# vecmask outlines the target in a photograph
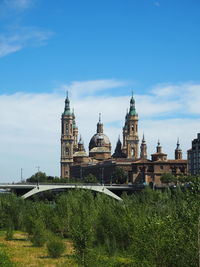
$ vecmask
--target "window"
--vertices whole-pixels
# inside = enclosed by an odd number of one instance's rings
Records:
[[[66,147],[65,152],[66,155],[69,155],[69,149],[70,148]]]
[[[69,135],[69,128],[67,123],[66,126],[66,135]]]
[[[134,148],[131,148],[131,156],[134,157],[135,152]]]

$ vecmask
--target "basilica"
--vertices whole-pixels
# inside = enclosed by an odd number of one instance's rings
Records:
[[[123,130],[123,143],[118,139],[114,153],[111,153],[111,144],[108,136],[104,133],[103,124],[101,120],[101,114],[99,114],[99,119],[96,132],[92,137],[89,143],[89,154],[86,153],[81,135],[78,140],[78,128],[76,124],[74,112],[70,108],[70,102],[67,94],[65,101],[65,107],[61,119],[61,177],[69,179],[72,178],[80,178],[82,179],[89,174],[95,175],[100,182],[109,183],[112,181],[112,174],[117,167],[123,169],[127,174],[127,182],[160,185],[160,178],[163,173],[171,173],[176,176],[176,175],[187,174],[187,160],[182,160],[182,151],[178,140],[175,150],[175,159],[168,159],[166,154],[162,152],[162,148],[159,141],[158,142],[155,153],[151,155],[151,159],[147,159],[147,146],[144,135],[139,148],[138,125],[138,115],[136,111],[134,96],[131,97],[129,110],[126,115]]]

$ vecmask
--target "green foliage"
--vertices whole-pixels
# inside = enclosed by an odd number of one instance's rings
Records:
[[[90,174],[85,177],[84,178],[84,182],[87,183],[97,183],[98,181],[96,177],[97,176],[92,175],[94,174]]]
[[[3,267],[14,267],[17,266],[13,263],[12,262],[2,246],[0,246],[0,266]]]
[[[172,183],[176,181],[176,178],[170,173],[163,173],[161,176],[160,180],[162,181],[160,182],[167,184]]]
[[[50,239],[47,243],[47,248],[49,256],[53,258],[58,258],[63,254],[65,250],[65,246],[64,242],[60,239],[56,237],[54,237]]]
[[[32,183],[66,183],[66,179],[61,178],[54,176],[56,177],[51,176],[47,176],[45,172],[38,172],[36,173],[29,178],[25,180],[27,181],[25,182]]]
[[[36,219],[35,224],[33,230],[33,235],[31,237],[31,241],[33,244],[33,246],[38,247],[42,247],[45,243],[47,240],[47,235],[44,224],[41,220]]]
[[[117,167],[116,167],[112,175],[112,182],[114,183],[123,184],[127,182],[128,180],[127,174],[124,170],[123,168]]]
[[[85,261],[85,257],[89,249],[92,247],[94,239],[94,228],[96,215],[96,211],[93,206],[94,200],[94,198],[91,192],[87,191],[79,191],[79,195],[78,193],[75,199],[72,194],[71,196],[73,196],[69,199],[70,201],[70,205],[73,214],[71,227],[70,231],[71,233],[71,237],[73,241],[75,249],[79,258],[83,265],[84,267]]]
[[[6,235],[5,239],[8,240],[12,240],[13,238],[14,233],[13,228],[12,226],[9,226],[6,231]]]
[[[64,193],[56,198],[54,202],[42,201],[35,202],[31,201],[26,201],[11,195],[0,195],[0,212],[1,216],[0,225],[1,229],[9,229],[8,222],[12,223],[13,229],[26,230],[31,236],[36,237],[36,243],[47,238],[46,230],[57,236],[70,238],[73,243],[77,260],[80,266],[139,266],[169,267],[173,266],[190,267],[194,267],[198,266],[198,225],[200,196],[199,192],[200,180],[199,176],[190,178],[186,177],[185,184],[189,184],[189,187],[183,185],[183,177],[177,179],[181,185],[173,190],[168,189],[163,192],[147,188],[140,193],[129,195],[131,196],[123,195],[123,202],[119,202],[103,194],[98,194],[95,196],[88,190],[75,190]]]
[[[47,177],[46,173],[42,172],[38,172],[36,173],[29,178],[28,177],[27,182],[33,183],[42,182],[46,182],[48,180]]]

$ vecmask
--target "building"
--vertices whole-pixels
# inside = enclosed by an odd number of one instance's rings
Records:
[[[101,114],[99,114],[99,119],[96,132],[92,137],[89,143],[89,155],[86,153],[82,138],[78,139],[78,129],[76,125],[74,112],[70,108],[70,102],[67,94],[65,102],[65,108],[61,118],[61,178],[83,178],[89,174],[93,174],[101,181],[107,183],[112,182],[112,177],[115,170],[118,167],[122,168],[127,173],[128,181],[133,183],[160,184],[160,178],[163,173],[171,173],[175,175],[187,174],[187,160],[182,160],[182,151],[178,140],[175,150],[175,159],[168,159],[166,154],[162,152],[162,148],[159,140],[158,142],[155,153],[151,155],[151,159],[148,159],[147,154],[147,146],[144,135],[139,148],[138,125],[139,119],[136,110],[134,96],[131,97],[129,110],[126,115],[123,130],[123,145],[119,139],[118,139],[114,153],[111,155],[111,144],[108,136],[104,133],[103,124],[101,120]]]
[[[200,174],[200,133],[198,133],[197,136],[197,138],[192,141],[192,148],[188,150],[187,155],[188,153],[188,172],[192,175]]]

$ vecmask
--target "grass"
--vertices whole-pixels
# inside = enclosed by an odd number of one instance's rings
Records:
[[[23,267],[28,267],[26,266],[33,267],[78,267],[74,260],[73,255],[73,248],[72,243],[68,240],[63,240],[66,245],[66,250],[64,254],[60,258],[56,259],[50,258],[48,255],[46,246],[41,248],[33,247],[31,242],[28,239],[28,234],[21,232],[15,232],[13,240],[8,241],[4,239],[6,235],[2,230],[0,233],[0,244],[4,246],[6,251],[9,255],[12,261],[18,265],[16,266]]]

